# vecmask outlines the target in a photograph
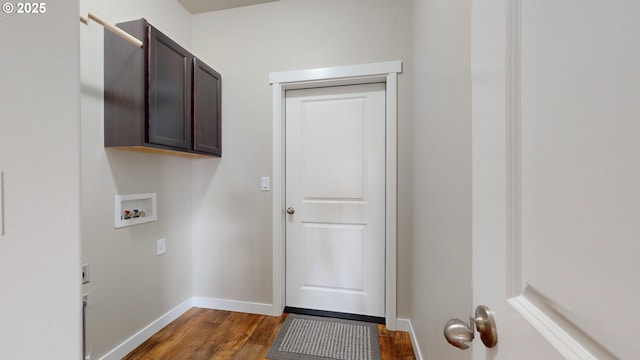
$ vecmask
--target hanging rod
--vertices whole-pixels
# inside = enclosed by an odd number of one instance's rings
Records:
[[[86,18],[80,15],[80,20],[83,24],[88,25],[88,21],[92,20],[103,26],[106,29],[110,31],[131,43],[136,46],[142,48],[144,43],[121,29],[115,26],[108,23],[108,22],[91,12],[89,12]]]

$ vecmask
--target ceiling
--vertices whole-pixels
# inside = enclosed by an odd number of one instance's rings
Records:
[[[214,11],[245,6],[253,5],[270,2],[277,1],[279,0],[178,0],[178,2],[184,6],[191,14],[196,14],[205,12]]]

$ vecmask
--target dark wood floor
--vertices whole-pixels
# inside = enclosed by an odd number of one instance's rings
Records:
[[[264,359],[269,348],[286,318],[287,314],[277,317],[198,308],[192,308],[180,317],[157,333],[125,357],[124,360],[183,360],[236,359],[241,360]],[[405,332],[388,331],[384,325],[378,325],[379,337],[382,360],[403,360],[416,359],[412,347],[409,334]]]

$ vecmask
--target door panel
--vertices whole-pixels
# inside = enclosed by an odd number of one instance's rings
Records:
[[[221,75],[198,59],[194,57],[193,64],[194,71],[193,98],[193,116],[194,138],[193,142],[194,150],[221,156]]]
[[[286,204],[295,209],[295,214],[288,215],[286,229],[286,306],[384,317],[385,231],[385,95],[384,83],[289,91],[286,95]]]
[[[301,149],[304,160],[302,172],[302,194],[305,200],[364,200],[364,176],[366,172],[364,153],[365,122],[363,108],[366,97],[353,97],[351,98],[331,99],[331,98],[314,101],[306,100],[303,105],[304,119],[301,125]]]
[[[563,316],[620,359],[638,358],[640,346],[629,334],[640,332],[640,323],[636,321],[625,322],[640,298],[640,266],[636,257],[640,252],[640,166],[640,86],[640,47],[628,45],[637,42],[640,31],[640,5],[635,1],[586,2],[576,14],[574,3],[567,1],[551,4],[543,4],[531,0],[523,2],[522,93],[522,150],[522,238],[524,254],[523,271],[529,285],[548,301]],[[557,53],[557,57],[539,57],[541,53]],[[598,21],[601,25],[593,28],[593,21]]]
[[[472,53],[473,83],[474,302],[492,307],[498,318],[499,348],[487,350],[479,343],[474,344],[474,359],[516,359],[636,359],[640,346],[631,336],[640,330],[640,324],[633,320],[633,307],[640,297],[640,265],[636,259],[640,250],[638,216],[640,212],[640,171],[634,164],[640,163],[640,104],[639,73],[640,49],[630,46],[639,30],[640,5],[632,1],[590,2],[551,1],[511,0],[474,3],[473,49]]]
[[[153,144],[164,145],[184,149],[191,149],[191,116],[192,106],[191,102],[192,82],[192,55],[179,45],[153,27],[149,26],[150,45],[149,58],[149,105],[148,142]]]
[[[365,260],[363,254],[366,254],[366,226],[358,224],[333,224],[303,223],[303,252],[306,256],[304,260],[304,287],[310,289],[335,291],[336,290],[365,292],[364,276],[364,269]],[[332,259],[333,263],[330,267],[325,265],[326,258]]]

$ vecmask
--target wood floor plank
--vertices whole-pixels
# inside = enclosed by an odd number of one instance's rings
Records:
[[[168,325],[131,352],[122,360],[195,360],[228,359],[249,360],[254,359],[263,360],[276,337],[288,314],[277,317],[226,311],[197,308],[193,308]],[[382,360],[410,360],[415,358],[409,334],[405,332],[388,331],[384,325],[379,325],[378,329]]]
[[[269,343],[272,337],[274,337],[274,333],[277,334],[277,331],[274,331],[274,329],[279,328],[286,318],[286,316],[282,317],[276,317],[264,316],[261,321],[259,325],[251,335],[247,342],[251,344],[263,345],[264,346]]]
[[[276,320],[278,320],[272,330],[264,345],[263,349],[257,359],[262,360],[266,359],[266,354],[268,353],[269,349],[276,338],[286,319],[289,314],[285,313]]]
[[[245,345],[247,340],[258,325],[261,319],[262,315],[235,313],[234,316],[230,317],[230,321],[223,323],[221,326],[226,332],[225,340],[220,344],[215,353],[213,353],[211,358],[228,359],[233,359],[235,354]]]

